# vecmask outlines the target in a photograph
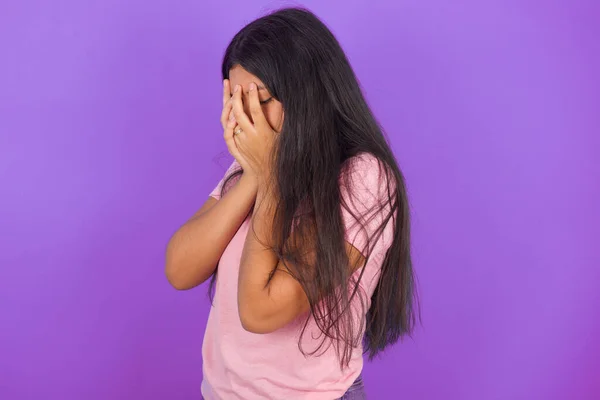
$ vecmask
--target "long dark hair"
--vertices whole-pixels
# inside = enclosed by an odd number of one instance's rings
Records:
[[[410,252],[409,206],[404,179],[381,128],[367,105],[356,77],[339,43],[327,27],[311,12],[298,8],[284,8],[253,21],[237,33],[227,48],[222,65],[223,78],[228,79],[230,70],[237,65],[258,77],[265,85],[272,96],[282,103],[285,114],[282,130],[274,150],[274,182],[279,203],[274,215],[273,250],[303,287],[310,303],[310,314],[323,334],[323,345],[328,338],[335,345],[342,367],[349,363],[353,349],[363,338],[365,351],[371,359],[403,336],[412,332],[419,311]],[[387,197],[377,210],[386,213],[380,226],[372,232],[367,249],[360,249],[366,263],[369,258],[374,245],[388,222],[393,221],[393,241],[385,254],[380,275],[365,320],[355,320],[366,313],[353,313],[352,300],[363,293],[359,285],[362,274],[354,278],[345,246],[344,228],[341,206],[351,212],[340,193],[340,179],[347,161],[362,153],[374,155],[384,173]],[[236,171],[226,178],[222,191],[227,191],[230,181],[243,172]],[[312,243],[312,252],[303,251],[301,243]],[[212,295],[215,281],[214,275],[209,289]],[[365,321],[365,332],[357,328]],[[362,216],[355,216],[363,224]]]

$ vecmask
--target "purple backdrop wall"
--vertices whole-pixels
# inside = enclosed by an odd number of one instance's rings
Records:
[[[422,295],[424,326],[413,340],[390,350],[383,358],[365,366],[365,379],[371,399],[523,400],[600,399],[600,258],[594,242],[600,235],[598,153],[600,86],[598,10],[591,1],[544,2],[495,0],[449,2],[445,0],[353,1],[337,2],[305,1],[338,35],[364,87],[369,101],[387,131],[408,179],[414,212],[414,248]],[[39,399],[198,399],[201,376],[201,344],[208,307],[204,288],[180,294],[169,287],[163,275],[163,251],[171,232],[203,202],[227,164],[218,119],[220,111],[220,57],[229,39],[246,22],[285,3],[258,1],[205,2],[188,0],[16,1],[0,2],[0,399]]]

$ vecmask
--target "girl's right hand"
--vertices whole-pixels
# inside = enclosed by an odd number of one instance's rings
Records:
[[[224,138],[229,152],[241,166],[244,171],[251,171],[246,161],[239,151],[234,139],[234,130],[237,125],[237,122],[233,114],[230,83],[228,79],[223,80],[223,108],[221,118],[221,123],[224,130]]]

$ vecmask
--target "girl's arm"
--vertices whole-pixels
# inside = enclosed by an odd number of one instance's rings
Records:
[[[174,288],[181,290],[190,289],[204,282],[213,274],[221,256],[227,246],[247,216],[255,201],[257,193],[256,179],[245,178],[243,174],[238,182],[219,200],[210,197],[195,215],[173,235],[169,242],[166,253],[166,277]]]
[[[271,239],[272,225],[272,213],[275,202],[274,196],[266,189],[266,185],[259,185],[255,208],[252,218],[252,227],[247,235],[241,259],[238,284],[238,306],[241,323],[245,330],[255,333],[269,333],[281,328],[309,309],[309,303],[306,295],[300,283],[288,273],[284,264],[279,261],[275,253],[260,243],[264,243],[268,246]],[[361,265],[365,262],[362,254],[350,244],[346,242],[346,249],[351,265]],[[309,255],[312,245],[309,240],[302,243]],[[269,282],[269,276],[275,267],[275,273]]]

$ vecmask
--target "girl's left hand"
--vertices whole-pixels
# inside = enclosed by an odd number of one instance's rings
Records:
[[[244,111],[242,95],[242,89],[240,85],[236,85],[232,99],[233,105],[233,113],[238,125],[233,132],[240,131],[234,137],[235,142],[240,153],[246,160],[251,170],[250,172],[260,181],[268,177],[271,171],[272,150],[275,142],[276,136],[275,132],[268,122],[262,110],[259,98],[257,87],[255,83],[250,83],[249,88],[249,110],[252,118],[252,122]]]

